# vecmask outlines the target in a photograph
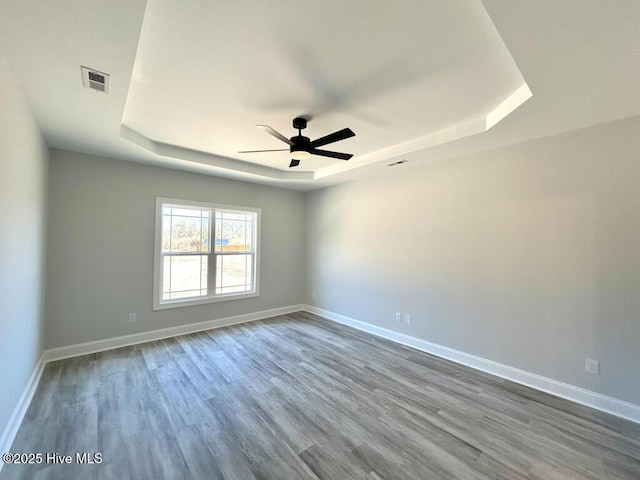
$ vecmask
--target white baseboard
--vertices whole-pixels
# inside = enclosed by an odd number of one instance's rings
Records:
[[[305,305],[304,310],[335,322],[343,324],[425,352],[535,389],[626,419],[636,423],[640,424],[640,406],[621,400],[535,374],[513,367],[407,335],[363,322],[346,316],[309,305]]]
[[[10,452],[11,447],[20,426],[30,404],[44,369],[45,364],[40,356],[31,375],[5,428],[0,437],[0,454]],[[1,472],[4,462],[0,462],[0,472]]]
[[[177,336],[242,323],[259,320],[271,317],[300,311],[304,309],[304,305],[293,305],[234,316],[196,323],[154,330],[123,336],[48,349],[43,352],[43,362],[48,362],[93,353],[114,349]]]

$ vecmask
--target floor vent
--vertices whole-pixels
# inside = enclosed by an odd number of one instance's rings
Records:
[[[83,84],[86,88],[94,89],[93,90],[104,93],[109,94],[110,86],[110,76],[109,74],[92,69],[82,66],[81,65]]]

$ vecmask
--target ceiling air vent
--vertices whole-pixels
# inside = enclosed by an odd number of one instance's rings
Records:
[[[83,85],[88,88],[104,93],[109,94],[110,86],[110,75],[96,70],[81,66],[83,81]]]
[[[387,164],[387,166],[395,166],[400,165],[406,163],[408,163],[408,160],[404,159],[397,161]]]

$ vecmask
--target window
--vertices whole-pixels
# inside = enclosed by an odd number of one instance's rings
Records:
[[[160,309],[258,296],[258,246],[260,209],[219,205],[196,202],[159,198],[156,201],[156,220],[154,274],[154,309]]]

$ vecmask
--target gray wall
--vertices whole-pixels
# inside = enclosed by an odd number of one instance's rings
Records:
[[[50,348],[225,317],[303,303],[304,297],[304,193],[188,173],[65,151],[52,150],[50,166],[48,249],[46,305],[46,348]],[[152,290],[155,200],[156,196],[262,208],[260,297],[255,298],[152,312]],[[128,323],[128,313],[137,313],[137,323]]]
[[[307,303],[324,309],[640,405],[640,117],[625,120],[471,156],[422,166],[389,168],[388,174],[307,194]],[[601,361],[601,376],[584,373],[585,356]],[[395,323],[395,311],[413,313],[413,325]]]
[[[44,266],[44,238],[47,160],[48,152],[34,120],[7,66],[0,56],[0,296],[0,433],[1,437],[37,363],[42,350],[43,327],[42,322],[42,282]]]

